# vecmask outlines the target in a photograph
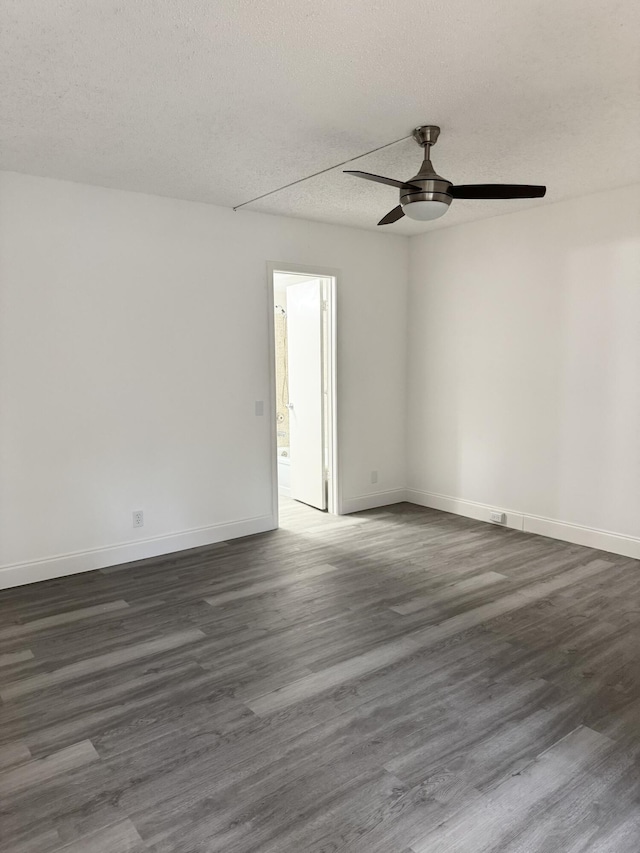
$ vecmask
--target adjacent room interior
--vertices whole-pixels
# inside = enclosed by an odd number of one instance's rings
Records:
[[[372,3],[304,0],[143,3],[7,0],[1,3],[0,284],[0,850],[10,853],[637,853],[640,837],[640,8],[630,0],[522,0]]]
[[[275,406],[269,414],[276,425],[277,487],[279,502],[289,498],[322,511],[339,514],[339,485],[337,476],[336,403],[336,346],[335,277],[273,271],[274,314]]]

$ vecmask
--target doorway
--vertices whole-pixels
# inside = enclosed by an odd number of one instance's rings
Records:
[[[270,286],[272,297],[272,402],[271,409],[274,438],[274,506],[279,508],[280,503],[303,505],[320,511],[339,514],[339,498],[337,469],[336,410],[336,276],[325,271],[279,265],[270,269]]]

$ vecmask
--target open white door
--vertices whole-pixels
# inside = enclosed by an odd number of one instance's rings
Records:
[[[319,278],[292,285],[287,288],[287,316],[288,348],[291,497],[319,509],[326,509],[326,495],[324,469],[323,354],[322,305],[322,283]]]

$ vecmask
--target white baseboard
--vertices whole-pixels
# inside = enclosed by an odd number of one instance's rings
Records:
[[[407,489],[407,501],[419,505],[487,522],[490,522],[490,513],[496,511],[505,513],[506,521],[504,526],[523,531],[523,514],[488,505],[484,505],[476,502],[455,498],[413,489]]]
[[[632,537],[615,533],[535,516],[525,516],[524,525],[524,531],[559,539],[593,548],[618,554],[640,560],[640,538]]]
[[[126,563],[211,544],[275,529],[276,525],[273,516],[266,515],[166,535],[97,549],[58,555],[50,558],[7,565],[0,567],[0,590],[45,580]],[[505,512],[506,517],[505,526],[640,560],[640,538],[633,537],[536,516],[529,515],[475,502],[413,489],[396,489],[359,496],[343,500],[342,513],[347,514],[406,501],[419,505],[487,522],[491,511]]]
[[[405,489],[396,489],[385,491],[372,493],[351,498],[343,499],[341,507],[341,514],[347,514],[397,503],[407,500]]]
[[[0,566],[0,589],[3,589],[150,558],[271,530],[277,528],[272,514],[168,534],[163,536],[96,549],[64,554],[39,560]]]
[[[633,537],[574,524],[513,511],[502,508],[466,500],[408,488],[405,500],[415,504],[488,522],[490,513],[496,511],[505,513],[506,519],[504,526],[577,544],[633,558],[640,559],[640,538]]]
[[[278,494],[283,496],[286,497],[291,497],[291,489],[288,487],[279,485],[278,488]]]

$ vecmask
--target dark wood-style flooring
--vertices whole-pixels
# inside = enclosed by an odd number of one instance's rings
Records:
[[[640,848],[640,564],[621,557],[403,504],[340,519],[285,501],[281,530],[166,557],[10,590],[0,594],[0,849],[5,853],[340,853],[636,853]]]

